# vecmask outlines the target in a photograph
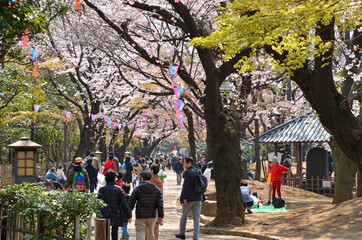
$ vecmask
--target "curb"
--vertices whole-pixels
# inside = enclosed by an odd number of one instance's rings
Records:
[[[262,235],[254,233],[252,233],[244,231],[231,230],[214,228],[206,228],[202,227],[201,229],[200,227],[200,233],[205,234],[223,235],[227,235],[243,237],[254,238],[262,240],[280,240],[280,238],[269,236]]]

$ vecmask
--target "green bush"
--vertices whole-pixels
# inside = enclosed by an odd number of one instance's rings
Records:
[[[96,194],[87,194],[78,192],[66,193],[61,191],[43,192],[43,188],[29,183],[24,183],[19,185],[11,185],[0,190],[0,207],[10,224],[14,227],[15,221],[15,217],[17,213],[24,217],[28,230],[36,232],[36,223],[39,219],[43,227],[43,233],[39,235],[27,236],[30,239],[49,239],[48,235],[54,235],[67,238],[73,238],[75,225],[75,217],[80,215],[81,239],[86,239],[86,225],[87,219],[95,214],[99,215],[100,208],[105,205],[103,201],[96,198]]]

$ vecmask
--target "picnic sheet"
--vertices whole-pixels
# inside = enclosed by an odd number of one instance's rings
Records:
[[[281,208],[274,208],[274,206],[272,205],[269,206],[265,206],[258,208],[254,208],[253,209],[254,205],[251,209],[253,213],[264,213],[281,212],[289,212],[285,207]],[[248,212],[246,211],[245,211],[246,213]]]

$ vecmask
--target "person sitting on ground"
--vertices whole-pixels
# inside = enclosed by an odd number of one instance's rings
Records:
[[[134,189],[130,197],[129,204],[130,209],[133,210],[136,204],[136,219],[135,223],[136,231],[136,239],[145,239],[154,240],[154,227],[155,225],[156,209],[158,214],[158,223],[161,223],[164,216],[163,199],[161,190],[154,184],[150,182],[152,177],[152,173],[148,170],[143,170],[140,175],[141,179],[141,183]]]
[[[252,213],[251,208],[253,206],[254,202],[252,197],[251,196],[251,191],[249,187],[247,187],[248,183],[244,180],[243,179],[240,183],[240,188],[241,194],[244,204],[244,208],[246,208],[248,213]]]
[[[88,174],[86,170],[82,167],[83,162],[82,158],[78,157],[74,160],[73,166],[74,165],[69,171],[67,181],[64,188],[69,190],[67,191],[71,191],[75,190],[83,192],[89,192],[90,187],[90,183]]]
[[[88,158],[87,161],[87,166],[85,168],[88,174],[90,182],[90,193],[93,193],[96,188],[96,187],[98,184],[98,176],[97,178],[98,173],[96,169],[93,165],[93,158]]]
[[[162,180],[158,175],[160,168],[160,166],[156,164],[152,164],[151,167],[152,177],[150,182],[151,182],[157,186],[161,191],[163,194],[163,184]],[[159,225],[161,224],[157,222],[158,218],[157,215],[155,221],[156,223],[154,229],[155,240],[158,240],[159,238]]]
[[[132,219],[132,214],[126,201],[125,196],[122,189],[115,183],[116,177],[116,172],[112,170],[105,172],[105,177],[106,185],[100,188],[98,194],[98,198],[103,200],[108,205],[101,210],[102,216],[104,218],[111,218],[111,227],[112,225],[111,236],[112,240],[118,240],[118,227],[123,226],[125,222],[131,223]]]
[[[278,196],[280,199],[281,197],[281,182],[282,174],[289,171],[289,169],[279,163],[278,158],[274,156],[273,158],[272,156],[272,161],[273,165],[271,169],[271,173],[272,191],[272,196],[273,200],[275,197],[275,190],[277,190]]]
[[[56,175],[56,168],[54,167],[52,167],[46,174],[44,178],[45,182],[46,183],[50,181],[51,181],[52,184],[55,190],[64,190],[63,186],[56,180],[60,178],[60,176],[58,175]]]
[[[58,183],[59,182],[64,186],[66,182],[67,179],[64,173],[64,166],[61,165],[57,170],[57,173],[55,173],[61,177],[58,179]]]

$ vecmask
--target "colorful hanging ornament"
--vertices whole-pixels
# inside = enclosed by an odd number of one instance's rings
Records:
[[[172,82],[171,86],[173,89],[174,85],[174,79],[179,68],[179,66],[175,66],[171,65],[169,66],[169,70]]]
[[[112,123],[112,122],[109,118],[108,123],[108,127],[110,127]]]
[[[107,122],[108,116],[104,115],[104,122]]]
[[[32,57],[32,60],[34,65],[33,76],[35,76],[37,71],[37,65],[39,62],[39,57],[40,51],[36,49],[32,49],[31,51],[30,49],[30,53]]]
[[[134,129],[135,128],[135,124],[131,124],[131,128]]]
[[[113,123],[113,129],[115,130],[117,127],[117,123]]]
[[[23,47],[28,47],[28,36],[29,32],[28,34],[28,28],[26,28],[24,32],[22,37],[23,43]]]
[[[91,119],[92,123],[94,120],[95,122],[96,116],[95,114],[91,114]]]
[[[144,121],[146,121],[146,117],[144,115],[143,120]]]
[[[179,3],[179,0],[176,0],[173,2],[178,3]]]
[[[79,0],[75,0],[75,10],[78,11],[79,11]]]
[[[176,98],[179,98],[177,99],[181,98],[181,87],[175,87],[174,90],[174,92],[176,96]]]
[[[117,125],[119,130],[121,130],[122,126],[122,124],[119,124]]]
[[[71,114],[71,112],[66,112],[66,119],[69,119]]]
[[[15,2],[16,4],[17,0],[9,0],[9,6],[7,7],[12,8],[16,9]]]
[[[142,114],[145,114],[147,112],[144,110],[143,109]]]
[[[178,123],[179,126],[183,125],[184,121],[183,116],[183,114],[180,114],[179,120]]]
[[[137,119],[137,123],[141,122],[140,121],[140,119]]]
[[[204,120],[202,120],[202,125],[206,126],[204,125],[206,125],[206,121]]]
[[[35,104],[33,105],[34,107],[35,116],[34,118],[35,120],[40,107],[40,105]]]

